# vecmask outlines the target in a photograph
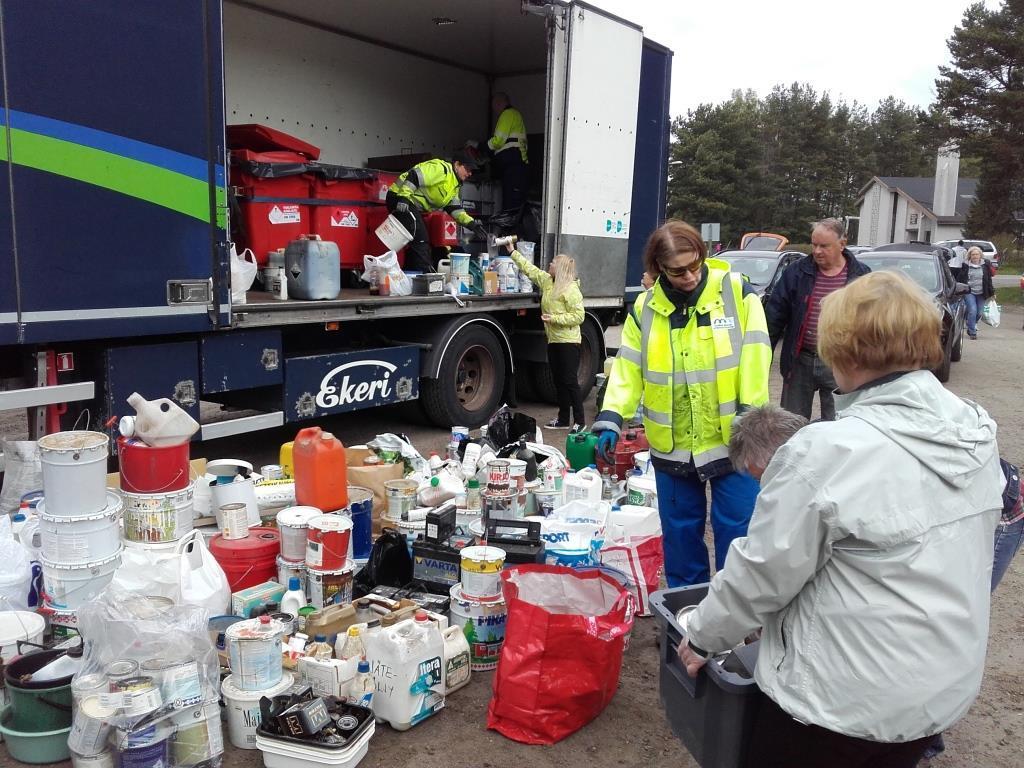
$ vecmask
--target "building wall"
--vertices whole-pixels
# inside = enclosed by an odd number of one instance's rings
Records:
[[[887,243],[890,229],[892,199],[891,194],[883,185],[875,182],[866,193],[860,209],[860,222],[857,245],[870,246],[875,246]]]
[[[935,227],[935,233],[933,236],[933,242],[944,240],[956,240],[964,238],[963,231],[959,225],[940,224]]]

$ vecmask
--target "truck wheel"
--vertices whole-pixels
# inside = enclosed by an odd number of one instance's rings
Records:
[[[441,363],[438,378],[421,380],[420,399],[427,417],[438,427],[457,425],[475,427],[487,422],[500,403],[505,387],[506,363],[502,347],[493,333],[477,325],[470,325],[457,334]]]
[[[581,328],[581,339],[580,362],[578,372],[582,399],[586,399],[594,385],[597,372],[603,363],[601,359],[602,346],[599,328],[586,319]],[[533,384],[540,401],[554,405],[557,401],[556,386],[549,366],[545,363],[532,366]]]

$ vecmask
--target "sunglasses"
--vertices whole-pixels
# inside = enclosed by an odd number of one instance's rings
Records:
[[[692,274],[696,274],[700,272],[703,264],[703,260],[699,258],[691,264],[681,267],[668,267],[662,264],[659,265],[662,272],[671,277],[681,277],[688,273]]]

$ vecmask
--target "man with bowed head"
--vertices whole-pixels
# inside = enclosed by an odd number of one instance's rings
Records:
[[[764,307],[773,349],[781,338],[783,342],[780,358],[780,368],[783,378],[781,404],[784,409],[810,418],[815,392],[819,395],[822,420],[835,419],[835,408],[832,392],[837,387],[832,371],[817,355],[818,322],[822,303],[826,296],[871,270],[846,250],[846,238],[842,222],[835,219],[826,219],[815,224],[811,233],[812,254],[787,267]]]
[[[711,483],[711,521],[714,532],[716,568],[722,569],[731,540],[745,534],[759,486],[752,477],[735,472],[727,450],[733,419],[747,408],[767,402],[771,350],[761,302],[741,276],[731,273],[726,262],[708,258],[700,233],[684,221],[670,220],[651,235],[644,250],[644,268],[655,280],[653,287],[639,295],[625,322],[619,351],[611,371],[601,411],[592,429],[599,434],[598,450],[607,458],[615,446],[624,420],[632,415],[643,400],[643,421],[654,467],[663,536],[666,576],[670,587],[704,583],[710,578],[710,565],[704,535],[707,513],[706,484]]]

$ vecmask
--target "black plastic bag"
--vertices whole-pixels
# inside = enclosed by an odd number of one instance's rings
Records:
[[[374,543],[367,563],[354,580],[352,597],[357,598],[367,595],[377,586],[386,586],[401,587],[409,583],[413,576],[413,565],[404,534],[395,529],[386,527]]]
[[[522,439],[532,442],[536,440],[536,419],[526,414],[513,411],[505,404],[492,416],[488,424],[488,436],[499,449],[498,455],[501,456],[503,451],[512,444],[516,444],[512,450],[518,449],[518,442]]]

